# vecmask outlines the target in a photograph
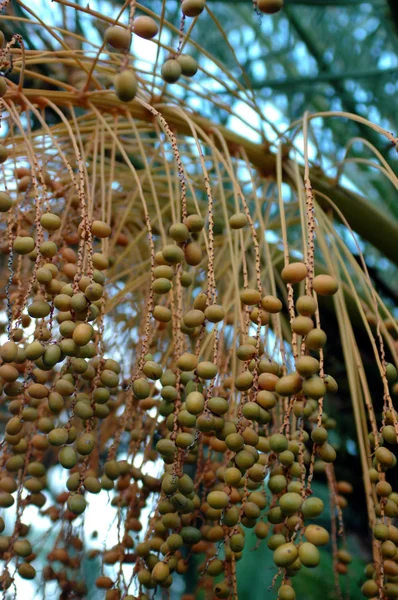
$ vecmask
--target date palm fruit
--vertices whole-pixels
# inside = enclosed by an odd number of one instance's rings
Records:
[[[282,584],[284,585],[281,585],[278,591],[278,600],[295,600],[296,598],[296,594],[292,586],[286,584]]]
[[[148,16],[144,15],[140,15],[134,19],[133,26],[133,32],[140,37],[147,40],[152,39],[157,35],[158,31],[158,26],[155,20]]]
[[[181,76],[182,72],[182,68],[180,64],[177,59],[171,58],[166,60],[163,64],[161,69],[161,73],[163,80],[167,83],[174,83],[178,81]]]
[[[120,101],[124,102],[128,102],[132,101],[135,97],[137,93],[138,86],[138,82],[135,73],[132,69],[125,69],[119,73],[115,76],[114,81],[115,92]]]
[[[243,304],[248,305],[252,305],[259,304],[259,303],[261,299],[261,295],[259,291],[255,289],[249,288],[245,289],[240,291],[240,299]]]
[[[298,550],[296,546],[292,543],[284,543],[277,547],[274,552],[273,557],[275,564],[279,567],[286,567],[294,563],[298,556]]]
[[[279,313],[282,309],[282,303],[279,299],[274,296],[270,295],[269,295],[262,297],[261,304],[262,308],[269,313],[274,314],[275,314]]]
[[[338,290],[338,284],[337,280],[333,277],[326,274],[322,274],[315,277],[313,281],[313,288],[315,292],[319,295],[326,296],[334,295]]]
[[[299,558],[302,564],[307,567],[313,568],[319,565],[320,561],[320,554],[318,548],[313,544],[309,542],[305,542],[300,545],[299,550]]]
[[[59,229],[61,225],[61,220],[59,216],[53,213],[48,212],[44,214],[43,214],[40,220],[40,222],[43,228],[50,232],[51,232],[55,231]]]
[[[304,531],[304,534],[308,542],[310,542],[316,546],[328,545],[330,538],[328,531],[324,528],[318,525],[311,524],[306,527]]]
[[[284,0],[257,0],[257,9],[261,12],[265,13],[266,14],[274,14],[278,12],[283,8]]]
[[[203,12],[205,5],[205,0],[183,0],[181,5],[181,9],[184,15],[188,17],[195,17],[199,15]]]
[[[13,244],[13,248],[16,253],[22,255],[26,255],[33,251],[35,246],[35,242],[33,238],[28,236],[19,236],[15,238]]]
[[[0,212],[5,212],[9,211],[13,204],[11,196],[6,192],[4,191],[0,191]],[[0,161],[3,162],[5,161]]]
[[[286,266],[282,269],[281,276],[285,283],[294,284],[298,283],[302,281],[306,278],[308,273],[307,271],[307,267],[304,263],[300,262],[294,262]]]
[[[232,215],[229,219],[229,224],[231,228],[236,230],[244,228],[247,225],[248,221],[246,215],[243,213],[237,213]]]
[[[114,48],[118,50],[128,50],[130,47],[131,39],[131,35],[129,31],[123,27],[119,26],[113,26],[106,29],[104,36],[104,41]]]
[[[193,77],[197,73],[198,69],[198,64],[195,58],[188,54],[180,54],[177,58],[177,60],[180,65],[182,71],[182,75],[189,77]]]
[[[299,296],[296,302],[296,309],[299,314],[305,316],[311,316],[316,313],[317,305],[316,300],[312,296],[306,295],[302,295],[304,296]]]
[[[107,238],[110,236],[111,232],[111,228],[108,224],[103,221],[99,220],[94,220],[92,223],[91,227],[91,231],[93,235],[99,238]]]

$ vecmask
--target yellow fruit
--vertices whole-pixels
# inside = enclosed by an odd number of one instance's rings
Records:
[[[94,220],[91,226],[91,228],[92,234],[99,238],[106,238],[110,236],[111,232],[111,228],[108,224],[104,222],[99,220]]]
[[[322,274],[315,277],[313,281],[313,288],[315,292],[319,295],[329,296],[335,294],[338,290],[338,284],[337,280],[333,277],[326,274]]]

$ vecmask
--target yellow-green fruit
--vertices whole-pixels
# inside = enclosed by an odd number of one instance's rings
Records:
[[[294,262],[296,263],[291,263],[282,269],[281,276],[283,280],[287,283],[291,284],[295,284],[300,282],[304,280],[308,274],[306,265],[301,262]]]
[[[17,358],[18,352],[18,347],[16,343],[12,340],[10,340],[2,345],[0,349],[0,355],[1,359],[5,362],[13,362]]]
[[[64,446],[66,447],[61,448],[58,455],[58,459],[63,468],[69,469],[73,468],[77,462],[77,455],[75,450],[68,446]]]
[[[289,492],[282,495],[279,502],[280,507],[284,515],[290,516],[296,513],[301,507],[303,500],[300,494],[293,492]]]
[[[286,567],[290,565],[297,559],[298,555],[298,550],[296,546],[292,543],[284,543],[276,548],[273,555],[274,560],[275,564],[279,567]]]
[[[320,559],[320,554],[318,548],[313,544],[309,542],[305,542],[300,545],[299,550],[299,559],[303,565],[309,568],[313,568],[319,565]]]
[[[160,295],[165,294],[167,294],[172,288],[172,282],[168,279],[161,277],[162,278],[155,279],[152,284],[152,288],[155,293]]]
[[[33,238],[28,236],[17,236],[13,243],[13,248],[16,253],[22,255],[26,255],[33,251],[35,247],[35,242]]]
[[[207,501],[210,507],[216,509],[222,509],[227,507],[229,503],[229,496],[225,492],[219,491],[211,491],[207,496]]]
[[[182,249],[178,246],[173,244],[169,244],[164,247],[162,251],[162,254],[167,263],[172,264],[176,264],[181,262],[184,258],[184,253]]]
[[[57,253],[58,249],[55,243],[50,241],[45,241],[47,242],[42,242],[39,247],[40,252],[43,256],[47,258],[51,258],[55,256]]]
[[[162,583],[166,581],[170,574],[170,570],[167,564],[164,563],[160,561],[154,566],[151,575],[153,579],[156,583]]]
[[[306,335],[305,340],[305,345],[307,349],[312,350],[318,350],[324,347],[326,343],[327,339],[326,333],[322,329],[318,328],[314,328]]]
[[[322,274],[315,277],[313,281],[313,288],[315,292],[319,295],[329,296],[335,294],[338,290],[338,284],[337,280],[333,277],[326,274]]]
[[[91,226],[91,230],[92,234],[101,239],[109,237],[111,233],[111,228],[108,224],[103,221],[98,220],[94,220]]]
[[[163,322],[165,323],[170,321],[172,317],[172,313],[170,309],[164,306],[158,305],[156,306],[155,306],[152,314],[156,321]]]
[[[328,437],[328,433],[326,429],[324,427],[318,426],[316,427],[315,427],[311,433],[311,438],[313,442],[319,445],[321,445],[327,442]]]
[[[91,453],[94,448],[95,444],[95,436],[91,433],[82,433],[78,438],[76,444],[77,451],[81,454],[85,456]]]
[[[326,387],[324,383],[322,378],[317,375],[312,375],[312,376],[303,380],[302,385],[302,391],[306,396],[311,398],[318,399],[324,396],[326,392]]]
[[[301,315],[294,318],[291,323],[292,331],[299,335],[306,335],[314,328],[314,324],[311,318],[306,316]]]
[[[138,86],[138,82],[135,73],[132,69],[126,69],[114,76],[114,82],[115,92],[119,100],[123,102],[128,102],[132,101],[135,97],[137,93]]]
[[[212,323],[217,323],[223,320],[225,315],[225,311],[221,305],[214,304],[212,305],[211,305],[206,308],[204,313],[207,320]]]
[[[204,225],[204,221],[201,215],[196,214],[192,214],[187,216],[184,220],[184,224],[188,227],[189,231],[193,233],[198,233],[203,229]]]
[[[315,299],[312,296],[304,295],[303,296],[299,296],[296,302],[296,309],[298,313],[304,316],[312,316],[316,312],[317,304]]]
[[[133,33],[144,39],[152,39],[157,35],[158,31],[158,25],[154,19],[145,15],[142,15],[135,18],[133,24]]]
[[[247,224],[248,223],[246,215],[243,213],[236,213],[229,218],[229,224],[231,228],[236,230],[244,228]]]
[[[282,308],[282,302],[276,297],[272,295],[267,295],[262,298],[261,303],[262,308],[269,313],[274,314],[276,314],[280,312]]]
[[[249,288],[240,291],[240,299],[243,304],[248,305],[254,305],[259,303],[261,299],[261,295],[259,291],[255,289]]]
[[[316,358],[309,356],[301,355],[296,361],[296,369],[299,374],[303,377],[309,377],[320,371],[319,370],[320,366],[319,362]]]
[[[205,5],[205,0],[183,0],[181,5],[181,9],[184,15],[188,17],[195,17],[202,13],[204,9]]]
[[[76,514],[81,514],[85,511],[86,507],[86,501],[82,495],[78,494],[74,494],[74,495],[69,496],[67,503],[68,509],[72,512]]]
[[[180,77],[182,73],[182,69],[180,63],[175,59],[167,59],[163,64],[161,70],[161,74],[164,81],[168,83],[173,83],[177,82]]]
[[[12,200],[10,196],[7,192],[3,191],[0,191],[0,212],[7,212],[12,206]]]
[[[79,323],[75,328],[72,335],[72,338],[76,345],[80,347],[88,344],[92,337],[94,332],[93,328],[90,324],[86,323]]]
[[[282,585],[281,585],[278,591],[278,600],[295,600],[296,598],[296,594],[294,590],[290,585],[284,584]]]
[[[131,38],[130,32],[126,29],[122,27],[118,26],[113,26],[108,28],[105,32],[104,37],[104,41],[110,45],[114,48],[120,50],[127,50],[130,48]]]
[[[65,444],[67,442],[68,438],[68,431],[64,428],[56,428],[51,431],[50,431],[48,435],[48,439],[49,443],[53,446],[61,446]]]
[[[296,394],[300,391],[302,384],[301,379],[297,373],[291,373],[293,374],[286,375],[280,378],[276,383],[275,387],[275,391],[279,394],[283,396],[288,396]]]
[[[190,310],[184,315],[183,320],[184,324],[188,327],[196,327],[202,325],[205,319],[205,313],[200,310],[196,309],[191,309],[193,310]]]
[[[175,241],[181,243],[186,241],[189,237],[189,230],[187,226],[185,224],[181,223],[177,223],[170,226],[169,233],[170,237]]]
[[[368,598],[377,597],[378,593],[378,585],[376,581],[372,579],[370,579],[364,583],[361,589],[363,595]]]
[[[304,534],[308,542],[310,542],[316,546],[328,545],[330,539],[330,535],[326,529],[318,525],[311,524],[306,527],[304,531]]]
[[[304,518],[315,518],[319,516],[323,512],[324,506],[323,502],[320,498],[312,497],[308,497],[303,503],[301,508]]]
[[[186,352],[185,352],[178,358],[177,363],[177,367],[182,371],[192,371],[196,368],[198,361],[197,357],[193,354]]]
[[[40,222],[43,228],[50,232],[55,231],[59,229],[61,225],[61,220],[58,215],[49,212],[44,214],[43,214],[40,220]]]
[[[182,70],[182,75],[189,77],[193,77],[198,70],[198,64],[196,60],[191,55],[185,54],[180,54],[177,58]]]
[[[257,0],[257,9],[261,12],[265,13],[266,14],[274,14],[280,11],[282,8],[284,4],[284,0]]]
[[[237,376],[235,379],[235,387],[240,391],[245,391],[251,388],[254,379],[252,373],[249,371],[245,371]]]
[[[218,368],[217,365],[209,361],[203,361],[198,363],[196,370],[197,374],[200,378],[208,380],[212,379],[216,376],[218,372]]]
[[[198,243],[194,242],[190,242],[185,246],[184,253],[184,257],[187,264],[191,266],[195,266],[199,265],[202,260],[202,252],[201,247]]]
[[[186,407],[189,412],[194,415],[198,415],[203,411],[204,407],[205,400],[203,395],[199,392],[194,391],[189,393],[186,399]]]
[[[233,535],[232,535],[229,541],[230,543],[230,547],[233,552],[239,552],[243,551],[245,543],[245,539],[243,534],[241,533],[237,533]]]

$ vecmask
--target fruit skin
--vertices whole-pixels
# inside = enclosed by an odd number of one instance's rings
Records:
[[[335,294],[338,290],[338,284],[337,280],[333,277],[326,274],[322,274],[315,277],[313,281],[313,288],[315,292],[319,295],[330,296]]]
[[[257,9],[261,12],[265,13],[266,14],[274,14],[278,12],[283,8],[284,2],[283,0],[257,0]]]
[[[275,564],[280,567],[285,567],[291,565],[297,559],[298,555],[298,550],[296,546],[292,543],[284,543],[276,548],[273,556]]]
[[[195,17],[199,15],[204,10],[205,4],[205,0],[183,0],[181,5],[181,9],[184,15],[188,17]]]
[[[319,565],[320,559],[320,555],[319,551],[315,545],[309,542],[305,542],[300,545],[299,550],[299,557],[302,564],[307,567],[313,568]]]
[[[123,102],[129,102],[133,100],[137,94],[138,84],[136,76],[133,70],[129,69],[125,69],[120,73],[117,74],[114,79],[114,85],[116,94],[119,99]]]
[[[137,17],[134,21],[133,28],[133,32],[140,37],[144,39],[152,39],[157,35],[158,31],[158,26],[155,20],[148,16],[144,15]]]
[[[182,75],[189,77],[193,77],[197,73],[198,69],[198,64],[196,60],[191,56],[187,54],[180,54],[177,58],[182,70]]]
[[[0,191],[0,212],[7,212],[11,208],[13,203],[11,198],[8,193],[4,191]]]
[[[130,32],[124,28],[119,26],[113,26],[108,28],[105,32],[104,37],[104,41],[110,45],[114,48],[120,50],[127,50],[130,48],[131,38]]]
[[[295,284],[305,279],[308,273],[307,268],[305,264],[301,262],[294,262],[284,267],[281,272],[281,277],[285,283]]]
[[[182,68],[178,60],[174,59],[167,59],[163,64],[161,70],[161,75],[165,82],[169,83],[173,83],[177,82],[180,77],[182,73]]]

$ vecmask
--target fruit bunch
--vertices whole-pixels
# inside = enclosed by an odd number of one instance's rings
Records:
[[[336,475],[338,456],[331,431],[336,428],[334,404],[339,402],[340,377],[349,389],[357,426],[372,539],[363,590],[364,597],[398,598],[397,528],[398,498],[390,472],[396,465],[398,422],[391,395],[396,387],[396,323],[377,297],[367,272],[358,266],[314,196],[307,171],[293,200],[284,201],[280,171],[283,152],[275,156],[272,176],[250,168],[244,149],[209,131],[187,111],[181,119],[149,98],[148,79],[131,68],[130,45],[134,36],[155,43],[163,19],[155,14],[136,15],[133,1],[127,25],[107,25],[97,58],[88,55],[82,63],[93,78],[82,90],[49,93],[47,100],[0,78],[1,118],[8,128],[0,148],[1,308],[4,316],[0,357],[0,399],[4,437],[0,450],[0,531],[1,587],[5,592],[20,578],[56,584],[63,598],[84,598],[88,591],[79,566],[85,557],[101,564],[95,584],[107,600],[147,600],[157,589],[166,590],[193,568],[197,570],[195,593],[183,596],[188,600],[203,591],[206,598],[237,598],[237,563],[250,547],[246,541],[252,529],[259,545],[266,545],[275,570],[275,594],[281,600],[295,599],[294,575],[320,563],[320,547],[331,547],[336,575],[346,575],[352,558],[345,544],[343,513],[353,486]],[[206,8],[204,0],[182,0],[178,48],[160,66],[162,85],[184,81],[199,70],[195,58],[181,52],[185,21],[197,19]],[[346,298],[354,299],[372,345],[384,403],[379,415],[373,408]],[[115,518],[116,544],[88,544],[81,534],[93,495],[106,495]],[[323,320],[333,314],[346,362],[345,374],[335,374]],[[331,531],[316,522],[324,512],[324,501],[313,492],[313,479],[319,476],[327,480],[332,508]],[[26,513],[33,508],[46,520],[51,547],[44,557]],[[258,0],[257,9],[265,13],[276,13],[283,3]],[[92,91],[112,67],[112,86]],[[17,55],[33,64],[41,58],[36,52]],[[53,480],[60,472],[64,489],[54,491]],[[24,124],[28,115],[39,122],[37,131]],[[45,122],[49,112],[60,119],[53,127]],[[268,242],[267,231],[278,231],[276,244]],[[3,41],[4,61],[11,44]],[[70,68],[69,59],[61,58],[63,68]],[[75,108],[86,111],[83,120]]]

